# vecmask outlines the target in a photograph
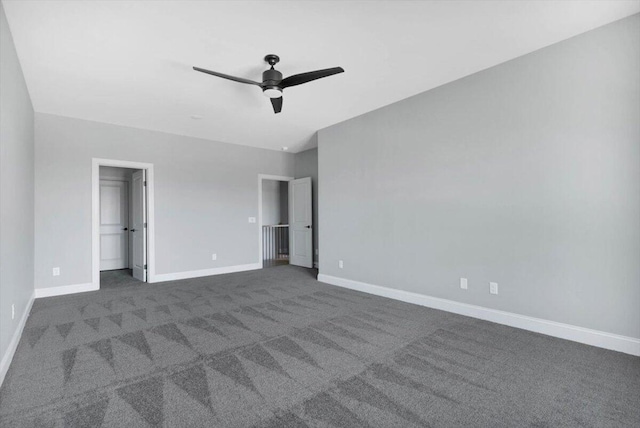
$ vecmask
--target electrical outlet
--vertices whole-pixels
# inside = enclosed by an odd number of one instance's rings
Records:
[[[212,259],[213,261],[217,260],[217,254],[215,253],[213,254],[212,255]]]
[[[256,218],[254,217],[249,217],[248,220],[249,223],[256,223]]]
[[[60,276],[60,268],[58,267],[54,267],[53,270],[53,276]]]
[[[15,318],[15,304],[12,304],[11,306],[12,316],[11,314],[12,320]]]
[[[460,288],[463,289],[468,289],[468,285],[467,280],[466,278],[460,278]]]
[[[341,260],[339,260],[339,268],[343,268],[344,266],[343,261]]]
[[[492,282],[490,282],[490,293],[493,294],[498,294],[498,283]]]

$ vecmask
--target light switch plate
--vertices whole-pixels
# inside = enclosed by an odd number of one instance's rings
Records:
[[[54,267],[53,270],[53,276],[59,276],[60,274],[60,268],[58,267]]]
[[[468,287],[467,278],[460,278],[460,288],[463,289],[468,289]]]
[[[256,218],[254,217],[249,217],[248,220],[249,223],[256,223]]]

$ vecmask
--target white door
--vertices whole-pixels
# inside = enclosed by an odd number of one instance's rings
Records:
[[[146,264],[146,242],[147,238],[146,219],[146,170],[135,171],[132,175],[132,216],[131,237],[133,240],[133,275],[136,279],[146,282],[147,267]]]
[[[108,270],[123,269],[128,268],[128,233],[127,228],[129,227],[128,210],[128,183],[123,181],[100,180],[100,271]]]
[[[289,214],[290,234],[289,238],[290,244],[290,264],[311,268],[313,266],[312,237],[312,193],[311,177],[293,180],[289,182]]]

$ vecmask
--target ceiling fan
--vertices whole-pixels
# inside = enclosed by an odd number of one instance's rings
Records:
[[[283,79],[281,73],[273,68],[281,60],[278,56],[273,54],[269,54],[263,59],[272,67],[264,71],[262,77],[262,83],[251,80],[233,76],[193,66],[194,70],[204,73],[242,83],[259,86],[263,91],[264,95],[270,98],[275,114],[280,113],[282,109],[282,93],[285,88],[291,87],[336,74],[344,72],[343,68],[337,67],[302,73],[290,76]]]

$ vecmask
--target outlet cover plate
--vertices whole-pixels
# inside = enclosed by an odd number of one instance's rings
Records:
[[[493,294],[498,294],[498,283],[494,282],[490,282],[490,293]]]

